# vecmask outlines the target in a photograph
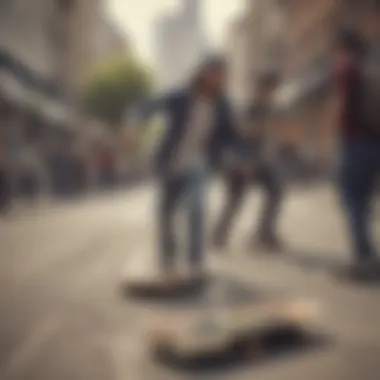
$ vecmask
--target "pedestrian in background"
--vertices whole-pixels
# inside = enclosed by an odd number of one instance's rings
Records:
[[[279,144],[274,117],[274,98],[279,82],[278,74],[270,72],[261,75],[259,79],[254,81],[254,90],[256,94],[253,103],[249,106],[244,119],[243,133],[245,144],[244,154],[239,159],[242,164],[243,171],[236,166],[226,173],[225,182],[227,199],[216,227],[214,235],[214,243],[217,248],[223,248],[226,244],[233,221],[240,208],[245,197],[252,184],[257,184],[263,188],[265,196],[264,206],[260,218],[258,230],[250,241],[251,248],[259,248],[270,251],[279,250],[281,246],[277,231],[277,220],[283,196],[283,188],[281,178],[281,169],[278,164]]]
[[[377,259],[376,251],[371,234],[370,219],[372,208],[372,204],[377,182],[380,176],[380,74],[376,65],[372,67],[367,43],[361,35],[354,31],[344,31],[339,36],[335,46],[334,57],[335,89],[332,104],[333,117],[331,125],[337,128],[340,139],[341,157],[339,168],[339,188],[343,205],[348,221],[353,259],[353,264],[348,273],[351,276],[358,277],[366,276],[374,270]]]

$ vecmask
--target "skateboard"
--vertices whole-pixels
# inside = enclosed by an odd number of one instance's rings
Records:
[[[208,277],[206,273],[198,273],[190,271],[185,268],[181,268],[169,273],[165,273],[159,269],[159,265],[153,260],[146,256],[138,256],[127,263],[123,276],[122,287],[128,294],[138,296],[155,297],[177,295],[201,289],[206,285]]]
[[[237,351],[244,356],[255,356],[270,350],[272,345],[281,342],[285,343],[304,338],[311,332],[313,321],[319,311],[316,304],[308,300],[298,300],[272,294],[259,289],[252,289],[232,279],[217,278],[212,281],[202,296],[197,302],[176,308],[174,305],[157,311],[154,317],[150,318],[149,333],[152,353],[157,358],[166,360],[170,359],[178,361],[190,361]]]

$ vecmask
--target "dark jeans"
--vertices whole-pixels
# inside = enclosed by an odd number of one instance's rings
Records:
[[[34,199],[37,195],[39,191],[39,184],[36,175],[29,173],[25,173],[27,174],[22,175],[18,183],[18,188],[20,195],[25,197],[29,199]]]
[[[0,169],[0,212],[4,211],[8,210],[7,209],[10,205],[11,198],[10,187],[7,176],[5,172],[5,171]]]
[[[348,219],[349,229],[352,240],[353,251],[355,259],[361,261],[372,257],[375,253],[375,249],[371,237],[370,216],[372,209],[372,202],[376,189],[377,182],[380,176],[380,141],[361,140],[344,144],[342,151],[342,159],[339,178],[340,190],[343,203]]]
[[[176,256],[178,252],[175,216],[176,212],[181,206],[185,206],[185,210],[188,214],[188,253],[191,266],[195,269],[199,269],[203,262],[204,254],[203,240],[204,224],[204,198],[205,174],[203,170],[200,170],[189,173],[172,177],[164,180],[162,184],[159,206],[159,236],[161,260],[164,268],[170,268],[175,264]]]
[[[283,189],[281,180],[278,171],[272,166],[266,165],[262,165],[257,171],[252,178],[248,180],[238,173],[234,172],[229,173],[226,179],[227,195],[227,199],[215,231],[215,241],[219,244],[224,244],[227,240],[235,215],[239,212],[242,202],[247,191],[252,184],[256,183],[262,187],[265,193],[265,197],[264,206],[261,215],[258,234],[263,238],[275,236],[276,223],[283,197]]]

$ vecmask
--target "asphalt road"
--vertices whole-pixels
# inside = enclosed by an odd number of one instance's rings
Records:
[[[1,244],[0,265],[0,379],[25,380],[168,380],[194,378],[194,374],[176,372],[156,365],[150,359],[147,353],[147,337],[142,323],[144,319],[139,308],[119,293],[123,270],[127,258],[153,250],[153,219],[151,213],[154,206],[152,191],[146,187],[127,193],[119,193],[112,196],[32,209],[19,209],[14,215],[0,220],[0,240]],[[197,374],[197,378],[277,380],[378,380],[380,371],[380,287],[360,287],[337,282],[327,275],[326,267],[335,262],[344,262],[347,258],[347,245],[342,221],[332,192],[324,188],[291,193],[283,213],[281,230],[288,245],[288,252],[281,257],[270,258],[249,256],[244,250],[245,240],[254,223],[260,199],[255,194],[247,201],[237,223],[228,254],[216,261],[233,275],[250,285],[278,289],[294,295],[316,299],[324,306],[318,327],[332,338],[332,344],[321,349],[234,368]],[[217,187],[210,198],[210,225],[221,200],[220,192]],[[376,229],[380,232],[380,225],[377,221]]]

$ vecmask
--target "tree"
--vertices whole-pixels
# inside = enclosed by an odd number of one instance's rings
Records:
[[[135,59],[127,57],[117,57],[117,58],[104,62],[97,67],[90,74],[84,86],[83,97],[83,105],[86,112],[113,127],[118,128],[122,123],[125,110],[134,103],[144,100],[149,96],[152,88],[152,76],[148,69]]]

